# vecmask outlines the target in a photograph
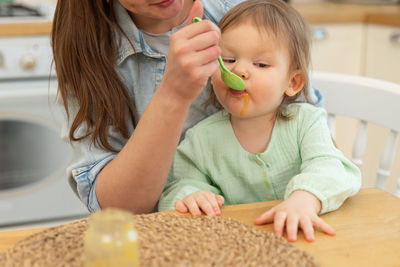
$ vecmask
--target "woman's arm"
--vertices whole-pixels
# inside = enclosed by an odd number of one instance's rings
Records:
[[[207,82],[208,78],[218,67],[217,61],[220,51],[218,45],[220,34],[218,27],[207,20],[203,22],[189,25],[171,36],[169,55],[163,79],[149,103],[129,140],[116,157],[106,165],[97,177],[96,188],[97,198],[101,208],[116,207],[127,209],[137,213],[144,213],[152,211],[162,192],[189,107],[192,102],[199,94]],[[201,2],[196,1],[187,21],[191,21],[194,16],[200,16],[202,11]]]

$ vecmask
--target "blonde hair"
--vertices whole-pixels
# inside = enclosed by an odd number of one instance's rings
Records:
[[[248,0],[237,5],[227,12],[218,24],[222,33],[228,29],[242,23],[253,23],[260,31],[263,30],[274,34],[277,38],[286,42],[289,48],[290,61],[290,71],[300,70],[304,77],[304,84],[301,91],[303,94],[306,102],[312,103],[309,96],[308,88],[309,84],[308,73],[310,62],[310,32],[307,24],[299,13],[291,6],[280,0]],[[281,105],[278,110],[278,116],[285,119],[289,117],[282,114],[282,107],[288,104],[296,102],[305,102],[298,99],[302,93],[298,93],[290,97],[285,95]],[[213,91],[210,97],[206,104],[213,104],[217,107],[222,109]]]

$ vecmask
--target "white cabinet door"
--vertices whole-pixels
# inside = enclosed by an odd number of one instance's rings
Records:
[[[366,60],[365,76],[374,77],[398,83],[400,83],[400,27],[395,27],[372,24],[367,25],[367,37]]]
[[[344,24],[329,24],[311,25],[312,33],[312,69],[315,71],[326,71],[360,75],[362,74],[365,42],[365,25],[361,23],[348,23]]]

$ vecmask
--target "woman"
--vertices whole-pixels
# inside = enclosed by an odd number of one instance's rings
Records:
[[[206,109],[202,105],[209,95],[208,78],[218,69],[217,58],[220,53],[219,43],[220,32],[215,23],[240,0],[205,0],[201,1],[183,0],[100,0],[96,2],[88,0],[58,0],[52,32],[52,44],[60,94],[69,120],[63,135],[82,156],[67,168],[71,186],[91,211],[112,206],[130,210],[135,213],[145,213],[153,210],[162,192],[178,142],[186,129],[216,111],[211,107]],[[190,23],[195,16],[207,19],[195,24]]]

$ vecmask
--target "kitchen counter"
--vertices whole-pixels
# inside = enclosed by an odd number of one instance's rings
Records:
[[[305,19],[312,24],[337,23],[362,22],[380,24],[400,27],[400,4],[384,5],[350,4],[337,3],[325,1],[315,1],[311,0],[304,2],[295,2],[291,4],[305,17]],[[49,34],[52,26],[50,21],[8,21],[2,20],[0,23],[0,36],[38,35]]]
[[[400,4],[384,5],[351,4],[337,3],[326,1],[310,1],[295,3],[291,3],[304,17],[309,23],[313,24],[336,23],[351,23],[360,22],[380,24],[400,27]]]
[[[10,21],[2,19],[0,22],[0,37],[7,36],[13,36],[36,35],[46,35],[50,33],[52,26],[52,22],[48,20],[10,20]]]

